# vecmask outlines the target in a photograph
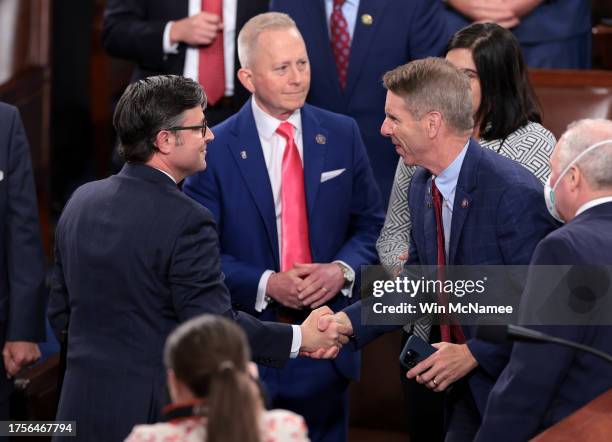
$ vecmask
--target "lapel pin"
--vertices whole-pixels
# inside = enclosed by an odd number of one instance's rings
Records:
[[[361,22],[366,26],[371,26],[373,23],[373,17],[369,14],[363,14],[361,17]]]
[[[461,203],[461,208],[464,209],[468,208],[469,206],[469,202],[467,198],[464,198]]]
[[[243,150],[243,151],[240,152],[240,155],[243,160],[246,159],[247,159],[247,152]]]
[[[315,138],[316,142],[321,145],[322,145],[326,143],[326,138],[325,136],[321,134],[317,134]]]

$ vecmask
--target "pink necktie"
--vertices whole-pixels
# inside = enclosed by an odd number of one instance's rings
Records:
[[[281,271],[291,270],[295,263],[308,263],[312,261],[309,242],[308,224],[302,162],[294,138],[294,126],[288,122],[282,122],[275,131],[287,141],[282,160],[281,191]]]
[[[221,30],[210,45],[199,47],[199,67],[198,78],[205,91],[209,105],[214,105],[224,96],[225,90],[225,75],[224,56],[223,33]],[[202,0],[202,11],[213,13],[222,17],[222,0]]]
[[[341,88],[344,89],[347,81],[347,75],[350,51],[350,35],[348,29],[348,24],[342,12],[342,6],[345,0],[334,0],[333,9],[330,19],[330,27],[331,43],[337,71]]]

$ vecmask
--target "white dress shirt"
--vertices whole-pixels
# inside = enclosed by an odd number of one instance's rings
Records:
[[[234,92],[234,74],[235,66],[234,62],[236,47],[235,43],[236,33],[236,24],[237,0],[223,0],[223,27],[225,82],[225,96],[233,96]],[[199,54],[198,47],[188,46],[186,50],[183,76],[198,81],[199,61]],[[163,49],[165,54],[173,54],[178,52],[178,42],[173,45],[170,42],[170,29],[173,22],[171,21],[166,24],[163,39]],[[189,0],[188,16],[198,15],[201,11],[201,0]]]
[[[575,217],[586,211],[591,208],[595,207],[595,206],[607,203],[612,202],[612,196],[607,196],[609,197],[602,197],[594,199],[582,205],[576,212]]]

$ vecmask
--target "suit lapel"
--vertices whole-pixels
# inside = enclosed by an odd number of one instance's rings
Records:
[[[368,49],[376,34],[378,28],[381,24],[382,15],[387,4],[388,0],[361,0],[360,2],[352,40],[349,60],[347,84],[344,92],[345,96],[351,96],[358,79],[360,73],[368,58]],[[371,24],[361,18],[369,15],[372,19]],[[375,60],[370,60],[370,62],[375,62]],[[334,72],[336,72],[335,67],[334,63]]]
[[[303,132],[302,136],[303,146],[304,177],[307,205],[309,219],[313,219],[313,212],[317,193],[320,185],[321,175],[323,171],[325,156],[327,151],[328,133],[321,125],[319,121],[313,113],[311,106],[306,105],[301,109],[302,128]]]
[[[342,94],[336,68],[335,61],[332,50],[329,33],[329,28],[327,19],[324,0],[314,0],[315,10],[314,14],[307,7],[303,12],[304,16],[311,17],[311,21],[312,29],[321,30],[312,34],[318,39],[312,43],[309,54],[311,59],[317,58],[322,65],[321,72],[326,73],[333,84],[333,89],[337,95],[338,100],[342,99]],[[304,6],[307,3],[303,2]]]
[[[234,137],[229,144],[233,159],[236,163],[257,208],[263,220],[269,242],[277,264],[279,263],[278,237],[276,227],[276,215],[271,185],[262,149],[251,108],[251,103],[249,99],[239,112],[232,131]]]
[[[482,155],[482,149],[475,141],[471,140],[462,165],[457,184],[453,206],[451,234],[449,245],[448,264],[455,264],[455,260],[460,239],[465,221],[468,217],[469,211],[472,206],[472,198],[470,193],[476,186],[477,176],[479,163]]]

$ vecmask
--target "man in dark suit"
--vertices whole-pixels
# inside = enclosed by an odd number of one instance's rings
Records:
[[[612,265],[612,152],[612,122],[608,120],[583,120],[571,125],[559,141],[551,157],[551,176],[546,191],[555,196],[548,199],[551,212],[568,223],[543,239],[535,250],[532,261],[533,280],[539,276],[537,266],[548,265],[608,266]],[[518,342],[514,345],[510,360],[491,392],[482,424],[476,441],[525,441],[572,413],[612,387],[612,371],[608,363],[592,355],[559,345]],[[612,354],[612,329],[609,310],[605,323],[577,326],[538,326],[537,330]],[[527,284],[521,307],[521,320],[529,315],[542,297]],[[551,310],[568,301],[554,291],[544,307]]]
[[[472,126],[470,88],[468,78],[443,59],[428,58],[409,63],[385,74],[384,83],[388,90],[385,108],[386,117],[380,132],[391,138],[396,150],[406,164],[421,166],[412,179],[408,199],[413,221],[408,259],[403,274],[410,274],[412,265],[496,265],[527,264],[538,241],[554,228],[553,220],[548,216],[541,193],[543,188],[535,176],[519,164],[481,147],[470,137]],[[434,344],[439,350],[408,372],[408,376],[439,393],[455,382],[454,390],[447,398],[448,409],[447,440],[471,440],[475,434],[493,381],[500,373],[508,356],[508,349],[475,339],[471,327],[440,326],[443,342]],[[362,303],[357,303],[337,314],[338,320],[352,324],[356,346],[361,347],[382,334],[400,327],[362,325]]]
[[[3,348],[0,364],[0,418],[7,421],[9,417],[9,398],[13,377],[24,367],[35,362],[41,356],[36,342],[45,341],[44,305],[45,301],[44,286],[45,270],[40,235],[34,178],[32,171],[29,148],[23,126],[17,109],[0,101],[0,233],[0,344]]]
[[[441,55],[448,39],[448,35],[440,3],[428,0],[272,0],[269,9],[287,13],[295,20],[305,40],[311,63],[312,81],[308,99],[310,104],[353,117],[358,123],[385,206],[388,200],[397,163],[397,159],[388,140],[380,134],[379,129],[384,116],[385,91],[381,84],[381,79],[384,73],[411,60]],[[348,36],[342,49],[348,51],[348,61],[339,51],[334,52],[333,47],[340,43],[333,37],[337,35],[341,41],[343,33]]]
[[[346,307],[358,297],[358,291],[353,288],[360,266],[376,262],[375,242],[382,225],[383,215],[380,198],[357,125],[353,119],[304,104],[310,81],[309,60],[303,40],[293,21],[286,14],[268,13],[254,17],[246,24],[239,36],[240,67],[239,78],[253,96],[237,114],[215,128],[217,136],[207,170],[188,179],[183,187],[187,193],[212,211],[219,227],[223,271],[235,305],[264,319],[285,320],[299,323],[310,309],[325,304],[336,310]],[[356,379],[359,371],[358,354],[342,351],[335,361],[294,360],[281,370],[264,368],[261,373],[275,407],[286,408],[298,412],[306,418],[311,439],[318,441],[341,441],[347,438],[349,379]]]
[[[58,336],[67,328],[67,368],[62,389],[57,420],[77,420],[77,437],[82,441],[122,440],[136,423],[154,422],[164,401],[162,351],[166,337],[178,323],[202,313],[220,314],[236,320],[247,332],[255,361],[280,367],[291,357],[312,347],[326,347],[334,354],[333,346],[340,345],[337,330],[326,336],[316,332],[317,317],[330,309],[317,310],[300,326],[264,323],[246,314],[233,312],[221,272],[215,223],[209,211],[183,194],[177,186],[185,177],[205,168],[206,145],[214,138],[204,118],[205,96],[200,85],[192,80],[177,76],[157,76],[138,81],[127,88],[117,106],[113,121],[121,142],[120,151],[127,163],[118,175],[82,186],[75,191],[62,214],[56,230],[55,264],[48,316]]]
[[[175,1],[157,0],[108,0],[105,9],[102,38],[104,47],[111,55],[133,61],[136,65],[134,80],[153,75],[166,74],[184,75],[202,83],[208,95],[207,119],[213,126],[236,112],[249,96],[235,76],[238,65],[236,38],[238,32],[249,18],[268,9],[269,0],[179,0]],[[214,59],[206,58],[210,49],[222,49],[220,63]],[[213,96],[213,85],[210,80],[221,82],[220,97]],[[203,60],[208,66],[199,66]]]

